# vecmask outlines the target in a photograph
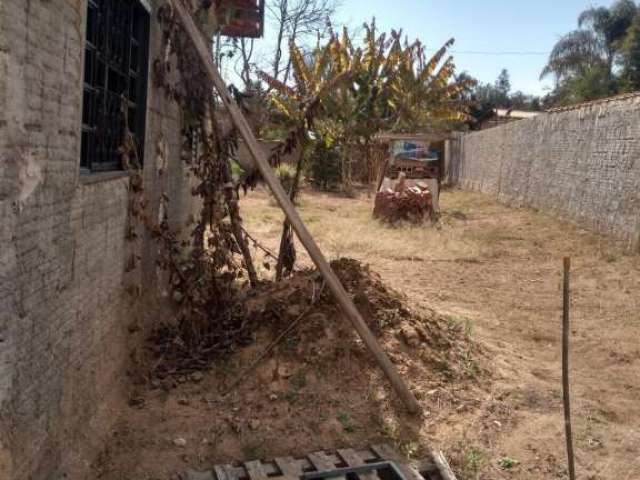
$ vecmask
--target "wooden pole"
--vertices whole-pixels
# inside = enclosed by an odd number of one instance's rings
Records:
[[[333,271],[290,200],[257,141],[246,119],[231,96],[212,59],[211,47],[205,40],[190,14],[179,0],[170,0],[193,44],[200,59],[230,115],[232,120],[248,148],[261,174],[314,263],[323,276],[328,287],[363,341],[372,354],[409,411],[418,414],[421,408],[415,397],[399,375],[395,367],[376,340],[336,275]]]
[[[444,455],[441,451],[433,451],[431,453],[434,461],[443,480],[457,480],[455,475]]]
[[[575,470],[573,444],[571,420],[570,397],[569,366],[569,349],[570,327],[570,267],[571,263],[570,258],[565,257],[563,264],[564,268],[563,291],[563,320],[562,365],[563,397],[566,442],[569,468],[569,476],[570,480],[575,480]]]

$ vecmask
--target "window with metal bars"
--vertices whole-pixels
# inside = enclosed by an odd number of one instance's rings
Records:
[[[88,0],[87,25],[86,30],[81,155],[81,171],[86,172],[96,172],[123,169],[121,150],[125,136],[125,118],[136,145],[138,157],[142,163],[143,154],[146,108],[150,14],[139,0]]]

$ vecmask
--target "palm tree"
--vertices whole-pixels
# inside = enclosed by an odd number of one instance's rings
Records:
[[[582,12],[578,18],[578,29],[562,36],[553,48],[548,61],[541,74],[541,79],[553,74],[558,84],[571,79],[590,76],[596,79],[600,75],[609,81],[613,81],[615,59],[622,40],[638,12],[638,8],[632,0],[618,0],[610,7],[590,8]]]

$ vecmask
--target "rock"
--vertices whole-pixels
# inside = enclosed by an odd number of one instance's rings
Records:
[[[187,440],[181,437],[177,437],[172,442],[175,446],[183,448],[186,447],[187,443]]]
[[[129,406],[139,408],[144,408],[145,404],[146,403],[144,398],[140,397],[133,397],[129,399],[128,404]]]
[[[197,383],[201,382],[204,378],[204,376],[202,372],[193,372],[190,376],[191,381]]]
[[[401,334],[404,340],[407,345],[413,348],[418,347],[421,343],[419,334],[415,328],[410,326],[402,327]]]
[[[167,392],[176,387],[176,383],[173,379],[169,378],[161,381],[161,388]]]
[[[248,423],[249,428],[254,431],[259,429],[260,427],[260,421],[256,419],[251,419]]]
[[[311,323],[326,324],[327,322],[327,318],[325,314],[320,312],[315,312],[317,313],[310,314],[307,318],[307,323]]]
[[[271,401],[275,401],[278,400],[278,395],[274,393],[272,393],[269,397],[269,398]]]
[[[275,380],[282,379],[286,379],[292,376],[292,374],[291,370],[284,365],[278,365],[275,370],[273,375],[274,379]]]
[[[177,402],[180,405],[189,405],[190,402],[189,401],[187,398],[181,397],[183,398],[179,398]]]
[[[183,301],[184,296],[180,291],[176,290],[174,290],[173,293],[173,300],[177,303],[181,303],[182,299]]]
[[[287,315],[291,317],[299,317],[303,312],[303,308],[299,305],[294,305],[296,304],[289,306],[286,311]]]

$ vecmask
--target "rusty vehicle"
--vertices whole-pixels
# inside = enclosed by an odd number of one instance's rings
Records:
[[[390,136],[388,141],[389,145],[389,154],[384,164],[379,180],[375,200],[373,216],[377,218],[393,223],[400,221],[406,221],[417,223],[433,218],[439,211],[439,194],[444,145],[444,141],[434,142],[420,137]]]

